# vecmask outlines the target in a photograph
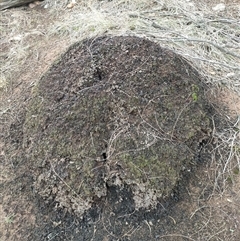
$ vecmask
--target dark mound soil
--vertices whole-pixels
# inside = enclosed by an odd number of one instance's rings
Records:
[[[16,229],[15,240],[58,241],[56,240],[91,241],[188,240],[198,240],[202,231],[202,226],[206,227],[206,219],[197,212],[194,203],[207,199],[212,187],[206,188],[208,181],[205,164],[209,163],[213,154],[212,131],[212,119],[214,119],[214,128],[220,128],[219,118],[204,94],[207,88],[198,73],[180,56],[148,40],[135,37],[107,37],[84,40],[74,45],[54,63],[47,73],[41,78],[30,95],[28,87],[21,96],[20,106],[15,118],[6,119],[2,134],[4,138],[3,147],[0,157],[1,164],[9,165],[13,174],[12,178],[0,185],[0,200],[4,205],[4,211],[7,215],[8,229]]]
[[[163,48],[148,40],[135,37],[100,37],[75,44],[57,61],[41,79],[35,88],[28,108],[23,131],[24,154],[34,179],[33,190],[43,199],[45,203],[58,210],[64,208],[69,212],[80,217],[88,210],[95,210],[103,208],[106,198],[112,206],[111,212],[123,216],[141,210],[150,210],[156,208],[160,202],[167,202],[174,197],[178,198],[175,191],[186,184],[189,175],[204,158],[201,151],[210,138],[212,129],[211,122],[212,111],[204,96],[204,87],[198,74],[183,58],[168,50]],[[121,225],[117,225],[121,230]]]

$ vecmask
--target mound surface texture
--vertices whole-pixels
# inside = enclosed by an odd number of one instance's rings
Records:
[[[59,206],[63,206],[80,215],[92,205],[95,201],[105,197],[109,187],[118,186],[120,189],[127,186],[131,191],[136,209],[155,207],[159,199],[169,197],[174,189],[184,178],[184,170],[190,170],[201,158],[201,147],[211,133],[211,116],[199,75],[182,57],[148,40],[136,37],[100,37],[93,39],[89,39],[71,46],[67,52],[61,56],[41,79],[35,88],[29,106],[24,128],[24,144],[28,161],[35,177],[34,187],[37,193],[48,202],[56,201]]]

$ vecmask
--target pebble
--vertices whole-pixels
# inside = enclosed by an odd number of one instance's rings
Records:
[[[221,3],[217,4],[216,6],[212,7],[213,12],[214,11],[219,11],[217,12],[224,11],[226,7],[225,4]]]

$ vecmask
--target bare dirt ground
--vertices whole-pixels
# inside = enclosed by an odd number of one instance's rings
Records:
[[[0,88],[0,188],[0,240],[99,240],[103,241],[120,240],[216,240],[238,241],[240,236],[240,208],[239,140],[240,90],[240,51],[240,1],[235,1],[166,1],[92,1],[85,3],[81,0],[72,8],[67,7],[68,1],[56,1],[56,6],[50,1],[45,1],[44,6],[38,5],[33,8],[27,6],[15,9],[5,10],[0,13],[1,49],[0,57],[1,65]],[[54,202],[46,206],[41,198],[34,196],[30,185],[33,181],[21,164],[21,157],[19,151],[20,135],[10,139],[22,117],[22,111],[31,97],[32,88],[60,54],[73,43],[88,37],[94,37],[102,34],[123,35],[133,35],[146,37],[184,56],[200,73],[209,85],[208,95],[216,109],[228,122],[222,130],[216,130],[213,137],[217,140],[216,152],[212,153],[212,158],[197,170],[186,187],[182,187],[177,200],[163,204],[166,210],[162,213],[158,210],[127,215],[122,211],[123,218],[117,219],[113,217],[113,200],[106,200],[104,211],[105,215],[98,215],[98,210],[93,208],[82,220],[64,210],[56,210]],[[219,12],[211,9],[219,3],[225,3],[225,9]]]

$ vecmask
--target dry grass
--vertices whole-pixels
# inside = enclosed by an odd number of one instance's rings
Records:
[[[1,56],[2,82],[8,82],[11,77],[11,72],[24,65],[27,58],[39,47],[37,43],[38,39],[43,39],[47,40],[54,36],[63,38],[69,42],[69,44],[84,38],[103,34],[126,35],[133,35],[144,36],[158,42],[162,45],[172,49],[184,56],[196,65],[209,82],[216,84],[224,84],[238,92],[240,84],[239,80],[240,70],[240,24],[239,20],[224,16],[227,14],[215,14],[203,5],[201,9],[197,8],[191,1],[148,1],[144,0],[122,1],[93,1],[79,1],[73,9],[67,9],[67,5],[68,1],[44,1],[46,7],[45,11],[37,11],[33,10],[21,11],[5,11],[1,13],[1,31],[2,35],[1,43],[3,50]]]
[[[71,9],[67,9],[68,0],[58,0],[54,1],[46,0],[42,4],[47,8],[37,9],[14,9],[2,11],[0,15],[0,64],[1,68],[0,83],[0,122],[0,131],[6,123],[6,114],[10,117],[16,114],[14,111],[16,104],[8,100],[15,97],[11,95],[16,87],[24,80],[28,81],[28,86],[33,85],[53,60],[49,56],[49,63],[44,63],[46,54],[52,49],[55,56],[72,43],[86,38],[104,34],[121,35],[134,35],[146,37],[182,55],[197,68],[211,87],[221,88],[226,87],[240,96],[240,3],[229,4],[224,12],[214,12],[205,4],[200,1],[196,2],[183,0],[176,1],[172,0],[165,1],[141,0],[126,1],[122,0],[115,1],[81,0]],[[210,166],[209,180],[214,188],[208,200],[223,199],[228,193],[229,184],[234,184],[238,177],[237,172],[240,168],[240,120],[236,116],[229,119],[229,125],[223,130],[215,130],[214,137],[217,142],[217,146],[212,156],[212,162]],[[234,240],[227,237],[227,231],[220,226],[215,228],[212,234],[207,227],[213,216],[211,208],[201,215],[207,218],[205,225],[199,231],[199,240]],[[193,215],[201,211],[201,202],[200,202]],[[206,213],[210,210],[211,216]]]

